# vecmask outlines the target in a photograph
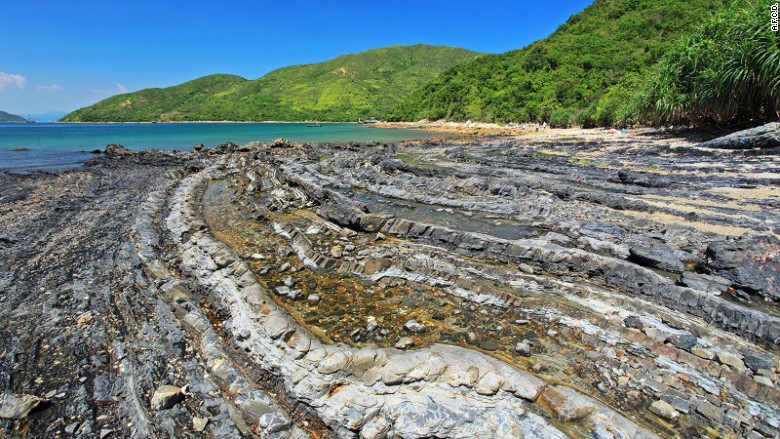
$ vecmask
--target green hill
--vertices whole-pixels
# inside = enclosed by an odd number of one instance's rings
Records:
[[[271,72],[255,81],[232,75],[210,75],[176,86],[163,89],[148,89],[133,93],[118,95],[65,115],[63,121],[100,121],[253,120],[303,120],[348,121],[388,114],[408,94],[434,79],[438,74],[460,63],[474,58],[479,54],[463,49],[439,46],[417,45],[413,46],[394,46],[341,56],[321,63],[286,67]]]
[[[632,97],[649,67],[657,63],[679,37],[690,30],[712,11],[721,9],[728,1],[724,0],[597,0],[582,12],[573,16],[546,39],[538,41],[522,49],[498,55],[487,55],[450,69],[421,89],[411,94],[392,114],[392,118],[398,120],[436,119],[496,121],[547,121],[559,126],[566,126],[572,123],[609,125],[617,121],[627,121],[636,115]]]
[[[19,116],[2,111],[0,111],[0,122],[24,122],[27,120]]]

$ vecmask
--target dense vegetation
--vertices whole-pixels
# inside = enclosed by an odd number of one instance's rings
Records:
[[[19,116],[5,112],[0,110],[0,122],[24,122],[27,120]]]
[[[89,107],[83,108],[64,116],[64,121],[164,121],[187,120],[303,120],[348,121],[385,115],[412,91],[419,88],[443,71],[478,55],[468,50],[441,46],[416,45],[412,46],[395,46],[342,56],[320,63],[287,67],[276,70],[256,80],[249,80],[233,75],[211,75],[176,86],[163,89],[150,89],[114,96]]]
[[[498,121],[546,121],[558,126],[577,124],[588,126],[632,122],[637,113],[635,95],[649,69],[669,51],[677,39],[689,32],[711,12],[722,8],[727,0],[597,0],[582,12],[573,16],[546,39],[538,41],[522,49],[499,55],[488,55],[452,68],[412,95],[391,114],[395,120],[436,119]]]
[[[652,73],[637,101],[646,121],[679,124],[724,125],[775,120],[780,107],[780,34],[772,31],[769,24],[770,5],[774,1],[762,0],[753,2],[737,1],[729,8],[706,19],[703,25],[690,35],[681,39]]]

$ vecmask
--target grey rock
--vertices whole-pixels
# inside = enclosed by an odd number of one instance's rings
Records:
[[[420,333],[424,332],[425,328],[425,326],[412,319],[408,321],[404,324],[404,328],[414,333]]]
[[[780,122],[773,122],[765,125],[741,131],[717,138],[700,144],[700,146],[707,148],[728,149],[773,148],[780,147]]]
[[[696,345],[698,338],[689,333],[677,333],[668,337],[667,341],[676,347],[683,350],[690,351],[691,348]]]
[[[637,316],[629,316],[624,319],[624,323],[628,328],[643,329],[644,326],[642,320]]]
[[[634,238],[629,244],[630,260],[638,264],[676,273],[682,273],[684,270],[684,265],[677,256],[672,248],[664,243],[654,239],[639,236]]]
[[[765,385],[765,386],[774,387],[774,384],[771,379],[768,378],[764,376],[756,375],[752,379],[758,383]]]
[[[515,351],[519,354],[526,357],[531,356],[531,347],[528,341],[524,340],[520,342],[515,346]]]
[[[756,352],[746,352],[743,357],[744,364],[749,368],[755,372],[761,369],[766,369],[768,370],[774,367],[773,361],[773,357],[768,354],[764,354]]]
[[[278,286],[280,287],[276,287],[275,290],[277,294],[283,296],[287,296],[291,293],[291,289],[289,287],[285,286]]]

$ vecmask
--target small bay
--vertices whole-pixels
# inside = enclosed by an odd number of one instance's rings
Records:
[[[103,150],[107,144],[117,143],[134,150],[154,149],[187,151],[197,144],[213,147],[229,141],[240,145],[253,141],[270,141],[281,137],[294,142],[324,142],[361,141],[396,142],[412,139],[426,139],[438,134],[433,132],[417,130],[373,128],[355,123],[324,123],[319,127],[310,127],[305,123],[242,123],[216,122],[212,123],[36,123],[0,123],[0,170],[10,172],[50,171],[79,166],[93,155],[89,152],[98,149]]]

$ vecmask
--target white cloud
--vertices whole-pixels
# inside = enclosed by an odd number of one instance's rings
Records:
[[[57,84],[52,84],[48,86],[42,85],[40,85],[36,86],[36,91],[41,92],[51,93],[63,91],[64,89],[63,87]]]
[[[118,93],[125,93],[128,91],[127,87],[117,82],[115,85]]]
[[[17,74],[11,74],[3,72],[0,72],[0,91],[4,90],[7,86],[14,86],[19,89],[24,89],[26,84],[27,79],[21,75]]]

